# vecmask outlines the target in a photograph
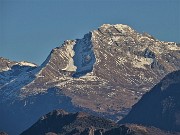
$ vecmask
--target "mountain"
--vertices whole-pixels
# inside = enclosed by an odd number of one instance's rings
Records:
[[[116,121],[119,120],[127,114],[135,103],[140,99],[142,95],[148,91],[167,74],[170,72],[180,69],[180,48],[173,42],[165,42],[157,40],[152,36],[146,33],[140,34],[130,27],[126,25],[119,24],[115,25],[105,24],[99,28],[84,35],[83,39],[69,40],[65,41],[60,47],[53,49],[45,61],[41,65],[36,67],[19,65],[11,68],[8,70],[0,72],[0,107],[2,108],[0,111],[0,119],[6,122],[0,125],[0,129],[7,131],[11,134],[18,134],[19,132],[33,124],[37,118],[50,111],[59,108],[65,109],[70,112],[84,111],[96,115],[100,115]],[[7,69],[6,64],[4,64],[3,69]],[[17,69],[18,75],[15,74]],[[16,128],[13,127],[15,124]]]
[[[137,104],[135,104],[130,112],[125,118],[120,121],[120,123],[134,123],[157,127],[168,131],[176,131],[180,132],[180,82],[180,70],[172,72],[165,77],[156,85],[152,88],[152,90],[146,93]]]
[[[152,127],[145,127],[137,125],[122,125],[120,126],[113,122],[109,120],[107,120],[103,118],[93,116],[86,113],[81,112],[77,113],[68,113],[63,110],[55,110],[43,116],[34,124],[28,129],[19,135],[58,135],[56,134],[63,135],[146,135],[156,135],[154,134],[163,135],[171,135],[171,133],[167,133],[156,128]]]

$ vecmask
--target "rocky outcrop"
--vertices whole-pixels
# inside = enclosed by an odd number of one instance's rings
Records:
[[[14,65],[25,66],[33,67],[37,67],[37,65],[36,64],[24,61],[19,62],[11,61],[8,59],[6,59],[2,57],[0,57],[0,72],[7,71],[11,69]]]
[[[130,112],[124,119],[119,122],[121,123],[134,123],[141,124],[149,126],[153,126],[169,131],[176,131],[180,132],[180,98],[179,100],[180,94],[180,70],[176,71],[169,74],[164,78],[155,86],[153,87],[151,91],[145,94],[137,104],[135,104]]]
[[[17,62],[12,62],[9,60],[2,57],[0,57],[0,72],[8,70]]]

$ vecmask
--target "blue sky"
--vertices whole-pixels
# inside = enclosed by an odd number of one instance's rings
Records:
[[[132,27],[139,32],[146,32],[154,36],[160,40],[169,41],[180,42],[180,0],[0,0],[0,56],[12,60],[19,61],[24,60],[40,64],[44,61],[52,49],[62,44],[64,40],[80,38],[85,34],[94,29],[96,29],[104,23],[117,24],[126,24]]]

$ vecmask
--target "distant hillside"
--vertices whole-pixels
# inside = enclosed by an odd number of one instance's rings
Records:
[[[119,126],[119,125],[111,121],[107,120],[103,118],[93,116],[86,113],[81,112],[77,113],[68,113],[62,110],[54,110],[54,111],[47,114],[43,116],[33,125],[28,129],[21,134],[22,135],[171,135],[173,134],[165,132],[153,127],[146,127],[132,124],[130,125],[123,125]],[[178,133],[174,134],[174,135],[178,135]]]
[[[180,70],[176,71],[169,74],[161,81],[155,86],[153,87],[151,91],[145,94],[137,104],[135,104],[129,114],[122,120],[118,123],[134,123],[157,127],[163,129],[170,131],[180,131]]]

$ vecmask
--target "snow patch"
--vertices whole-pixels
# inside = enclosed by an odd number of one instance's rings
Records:
[[[100,28],[105,28],[106,29],[110,27],[111,26],[113,25],[109,24],[102,24],[104,25],[100,26]]]
[[[4,72],[5,71],[11,70],[11,68],[7,67],[1,70]]]
[[[179,47],[175,45],[169,45],[167,46],[169,50],[180,50],[180,47]]]
[[[75,42],[72,43],[74,44],[70,44],[66,45],[66,48],[67,54],[66,54],[69,60],[69,62],[67,66],[65,66],[67,67],[61,70],[72,71],[76,71],[77,68],[74,64],[74,62],[73,58],[75,54],[74,50],[73,49]]]
[[[84,75],[92,71],[93,70],[93,66],[95,62],[96,61],[95,56],[93,49],[92,40],[91,42],[92,33],[89,33],[85,35],[83,39],[79,40],[76,41],[76,45],[75,43],[73,50],[74,48],[75,54],[73,58],[74,62],[74,64],[77,68],[75,74],[74,72],[73,77],[79,77]]]
[[[119,24],[115,24],[117,25],[113,25],[114,27],[120,31],[122,31],[122,34],[125,30],[126,29],[127,29],[132,32],[133,31],[134,31],[132,28],[127,25]]]
[[[151,58],[138,58],[140,59],[136,59],[132,62],[133,66],[133,67],[137,68],[141,68],[146,69],[144,65],[151,65],[153,63],[153,59]]]
[[[104,25],[100,26],[100,28],[107,29],[110,27],[115,27],[115,28],[123,33],[127,30],[129,30],[131,32],[135,31],[130,27],[128,25],[120,24],[110,25],[112,24],[102,24]]]
[[[112,39],[113,41],[117,41],[122,37],[118,36],[113,36]]]
[[[18,63],[20,66],[26,66],[37,67],[37,65],[29,62],[23,61],[22,61]]]

